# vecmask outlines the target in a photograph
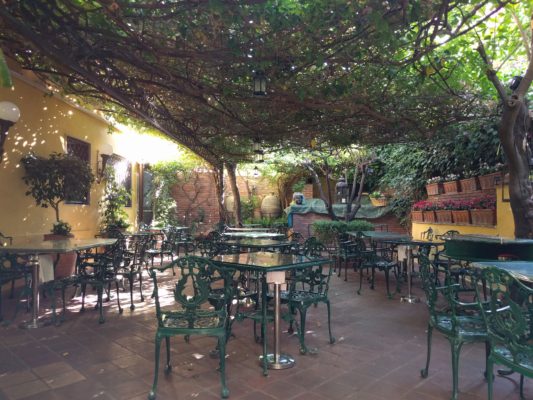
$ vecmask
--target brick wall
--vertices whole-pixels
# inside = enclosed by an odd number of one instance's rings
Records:
[[[331,220],[326,214],[319,214],[310,212],[312,213],[300,214],[293,214],[293,230],[301,233],[306,238],[313,234],[311,226],[313,222],[320,220]],[[363,219],[370,222],[375,225],[377,230],[383,229],[391,232],[406,233],[406,230],[400,224],[398,219],[392,214],[387,214],[387,215],[374,219]]]

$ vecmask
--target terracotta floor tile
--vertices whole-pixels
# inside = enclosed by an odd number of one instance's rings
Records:
[[[306,340],[307,346],[319,348],[317,355],[300,355],[298,337],[282,333],[281,350],[295,357],[296,363],[292,369],[268,372],[264,377],[258,361],[263,348],[252,338],[252,324],[250,320],[234,324],[234,336],[228,340],[226,365],[227,383],[232,400],[409,400],[433,400],[449,398],[451,393],[450,346],[444,336],[434,333],[430,374],[425,380],[420,377],[420,370],[425,364],[426,348],[427,311],[424,303],[412,304],[400,303],[398,294],[390,301],[385,295],[383,275],[378,273],[375,291],[364,282],[362,295],[354,293],[360,279],[350,268],[347,282],[334,276],[330,290],[332,305],[332,329],[337,343],[329,345],[325,306],[310,307],[308,314]],[[30,316],[23,312],[8,327],[0,327],[0,399],[79,400],[145,400],[152,384],[154,367],[154,341],[156,325],[149,281],[144,283],[145,303],[138,302],[138,288],[135,294],[137,309],[129,311],[129,292],[120,292],[124,313],[118,313],[113,290],[110,303],[105,303],[106,324],[98,324],[98,312],[93,311],[94,293],[88,296],[87,312],[79,313],[81,298],[77,297],[70,301],[67,319],[62,325],[22,331],[16,324]],[[217,360],[209,357],[209,353],[215,346],[216,340],[208,337],[193,336],[188,344],[181,337],[171,339],[172,373],[164,375],[164,347],[161,351],[158,400],[170,399],[213,400],[220,398],[220,379]],[[484,345],[463,346],[460,364],[460,400],[486,400],[486,385],[482,375],[484,368]],[[517,375],[507,378],[497,377],[495,383],[495,399],[518,399]],[[526,397],[533,398],[533,380],[526,382]],[[14,302],[5,302],[6,315],[12,314]],[[415,293],[422,294],[415,280]],[[42,310],[47,309],[49,303],[45,299]],[[268,336],[268,342],[271,349],[272,336]]]

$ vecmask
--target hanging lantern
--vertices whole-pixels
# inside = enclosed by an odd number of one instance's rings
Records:
[[[253,95],[256,96],[266,96],[266,78],[265,74],[261,71],[256,71],[253,77]]]
[[[253,176],[254,178],[258,178],[260,176],[260,172],[257,166],[254,166],[253,172]]]
[[[349,187],[344,177],[340,177],[336,185],[336,191],[337,203],[346,203],[348,196]]]
[[[509,88],[514,91],[515,90],[517,89],[520,83],[523,78],[522,76],[514,76],[511,81],[509,85]]]

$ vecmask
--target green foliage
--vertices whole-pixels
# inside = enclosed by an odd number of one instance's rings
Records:
[[[304,179],[300,179],[292,185],[292,191],[295,192],[302,192],[305,186],[306,180]]]
[[[56,222],[60,222],[59,213],[59,207],[60,203],[68,199],[84,199],[87,195],[94,180],[89,164],[75,156],[53,152],[48,159],[31,155],[24,156],[21,160],[25,170],[25,174],[22,179],[29,188],[25,193],[28,196],[32,196],[35,200],[37,205],[46,208],[50,207],[55,210]]]
[[[128,202],[130,196],[126,189],[122,186],[118,184],[115,178],[113,168],[109,167],[106,172],[106,177],[104,194],[100,202],[101,211],[103,216],[101,223],[101,231],[105,232],[115,229],[124,229],[129,227],[128,218],[127,214],[124,209]]]
[[[51,232],[56,235],[67,235],[71,232],[72,228],[72,227],[69,223],[60,220],[54,223]]]
[[[254,211],[258,206],[259,208],[260,201],[259,197],[254,195],[253,194],[250,198],[246,199],[241,198],[241,216],[243,221],[250,220],[253,218]]]
[[[187,167],[181,162],[174,161],[172,162],[162,162],[155,164],[150,167],[152,174],[152,187],[148,194],[151,200],[154,220],[160,226],[174,225],[177,223],[176,206],[176,202],[172,194],[172,188],[180,182],[179,174],[187,179],[193,167]]]
[[[313,222],[312,226],[315,236],[321,241],[329,241],[332,237],[336,237],[340,234],[353,231],[365,231],[374,230],[374,225],[370,222],[362,220],[353,220],[348,222],[342,221],[337,221],[322,220]]]
[[[0,50],[0,87],[3,87],[8,88],[12,86],[12,82],[10,72],[6,62],[5,57],[1,49]]]

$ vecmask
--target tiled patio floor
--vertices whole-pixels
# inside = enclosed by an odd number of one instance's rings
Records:
[[[347,281],[333,276],[330,297],[332,302],[333,328],[337,341],[334,345],[328,344],[325,305],[309,309],[307,343],[320,349],[317,355],[299,355],[297,337],[283,333],[281,349],[297,358],[293,369],[271,372],[267,378],[263,376],[256,359],[262,348],[253,341],[251,321],[235,324],[235,337],[228,342],[227,374],[231,400],[253,400],[290,399],[296,400],[349,399],[371,400],[408,399],[449,399],[451,392],[450,346],[439,333],[434,334],[432,360],[429,378],[421,379],[420,370],[425,362],[427,313],[425,305],[400,303],[398,294],[392,301],[386,298],[383,281],[378,281],[375,292],[364,286],[360,297],[354,292],[358,278],[352,270]],[[90,309],[80,315],[78,297],[71,301],[67,319],[62,325],[30,330],[19,329],[16,324],[30,315],[24,313],[7,327],[0,327],[0,399],[145,399],[152,384],[155,320],[153,301],[148,295],[145,303],[136,302],[136,311],[129,310],[129,293],[121,293],[124,314],[119,315],[114,300],[106,304],[106,324],[98,324],[98,313]],[[220,398],[217,360],[209,357],[208,353],[215,345],[215,339],[192,337],[188,345],[180,337],[172,341],[173,370],[169,376],[160,375],[158,399],[183,399],[206,400]],[[463,346],[460,363],[460,400],[487,399],[484,377],[484,345],[476,344]],[[495,384],[495,399],[518,399],[518,375],[497,378]],[[526,383],[526,398],[533,398],[533,385],[531,381]],[[6,316],[12,315],[13,300],[7,300]],[[421,290],[415,286],[416,294],[421,295]],[[144,294],[151,293],[148,285]]]

